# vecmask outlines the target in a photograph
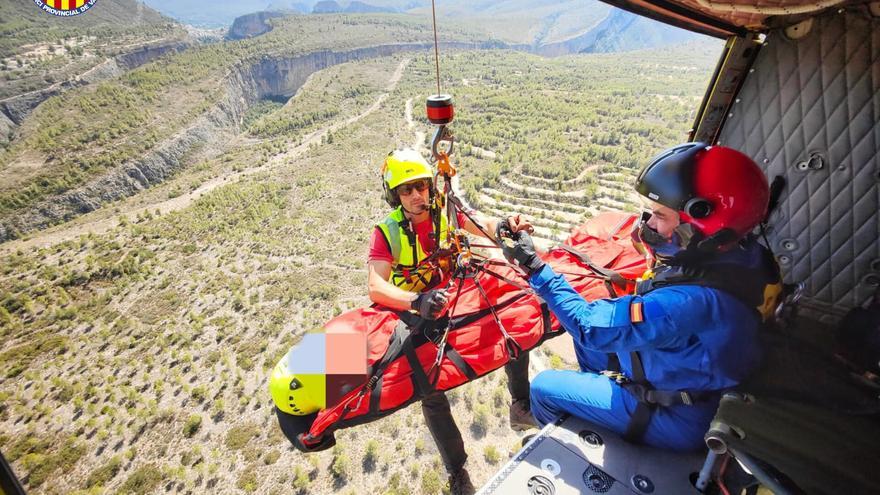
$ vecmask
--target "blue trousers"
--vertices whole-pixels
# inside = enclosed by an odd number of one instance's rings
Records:
[[[590,371],[548,370],[537,375],[531,382],[531,411],[541,426],[556,420],[561,414],[566,413],[607,428],[621,435],[626,431],[630,417],[637,405],[636,399],[628,392],[604,376]],[[696,450],[705,447],[703,438],[718,405],[715,401],[691,406],[674,406],[655,410],[642,442],[648,445],[678,451]]]

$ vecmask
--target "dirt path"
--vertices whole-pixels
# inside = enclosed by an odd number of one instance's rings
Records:
[[[405,113],[405,117],[408,128],[411,130],[415,130],[415,123],[413,119],[413,98],[409,98],[406,102]],[[415,149],[420,151],[424,149],[424,144],[426,136],[426,133],[422,131],[415,131],[415,139],[412,146]]]
[[[211,179],[189,193],[160,202],[128,209],[111,218],[102,219],[71,226],[61,226],[45,230],[28,239],[12,241],[0,245],[0,253],[8,253],[19,249],[24,250],[45,247],[76,238],[86,233],[102,234],[119,225],[119,217],[124,216],[131,220],[145,213],[158,211],[162,214],[186,208],[196,200],[220,186],[227,184],[256,173],[266,171],[300,156],[307,151],[312,144],[320,144],[322,139],[327,135],[361,120],[376,111],[387,99],[391,91],[395,89],[411,59],[402,60],[390,78],[384,92],[364,111],[343,121],[334,123],[306,135],[300,144],[290,147],[286,152],[276,155],[264,165],[247,169],[231,174]]]

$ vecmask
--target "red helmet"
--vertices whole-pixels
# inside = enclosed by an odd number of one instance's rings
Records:
[[[682,223],[690,224],[699,231],[704,239],[712,239],[715,246],[727,245],[744,237],[766,217],[769,198],[769,185],[761,169],[747,156],[733,149],[720,146],[709,146],[703,143],[686,143],[666,150],[652,160],[639,174],[636,185],[637,192],[658,203],[678,211]]]

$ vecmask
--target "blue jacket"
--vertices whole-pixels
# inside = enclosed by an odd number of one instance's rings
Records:
[[[631,296],[587,302],[563,278],[546,266],[530,278],[530,284],[545,301],[574,341],[579,362],[584,370],[601,371],[607,362],[596,353],[618,353],[622,371],[629,377],[633,377],[629,351],[639,351],[647,379],[655,388],[663,390],[720,391],[736,386],[758,365],[761,355],[758,339],[759,317],[757,312],[726,292],[716,289],[691,285],[679,285],[659,288],[641,296]],[[641,303],[641,322],[632,322],[631,310],[634,303]],[[750,261],[741,254],[731,254],[741,258],[737,262]]]

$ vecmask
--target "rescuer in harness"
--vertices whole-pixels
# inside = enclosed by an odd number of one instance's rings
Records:
[[[430,166],[420,153],[411,149],[395,150],[387,156],[383,169],[383,184],[385,199],[394,210],[372,230],[368,260],[368,278],[369,296],[373,302],[389,308],[402,311],[413,310],[426,319],[434,319],[442,314],[450,295],[445,289],[436,287],[441,278],[431,267],[418,265],[435,251],[438,239],[444,239],[449,228],[445,215],[431,215],[434,196],[433,174]],[[421,406],[426,423],[435,441],[449,475],[450,490],[454,494],[474,493],[474,488],[464,467],[467,457],[461,435],[450,410],[450,405],[444,392],[438,391],[422,399]],[[510,407],[511,428],[524,429],[533,424],[529,409],[528,354],[523,355],[505,366],[512,403]],[[494,233],[498,230],[499,224],[513,232],[525,232],[533,229],[529,222],[517,215],[504,220],[486,218],[469,211],[469,216],[481,225],[484,231]],[[460,212],[457,218],[459,225],[469,232],[481,236],[485,236],[478,227]],[[439,232],[435,231],[435,220],[439,220]]]
[[[529,272],[529,284],[547,304],[573,338],[580,371],[548,370],[538,375],[531,384],[531,410],[540,425],[553,421],[565,412],[612,429],[629,440],[680,451],[699,449],[723,392],[739,384],[758,364],[761,353],[757,336],[763,312],[772,311],[774,299],[781,287],[778,269],[769,251],[750,232],[766,218],[769,190],[765,176],[753,161],[734,149],[689,142],[663,152],[641,171],[635,190],[647,199],[651,210],[644,213],[634,236],[653,255],[654,265],[637,284],[636,295],[587,302],[537,256],[528,233],[513,234],[503,243],[505,256]]]

